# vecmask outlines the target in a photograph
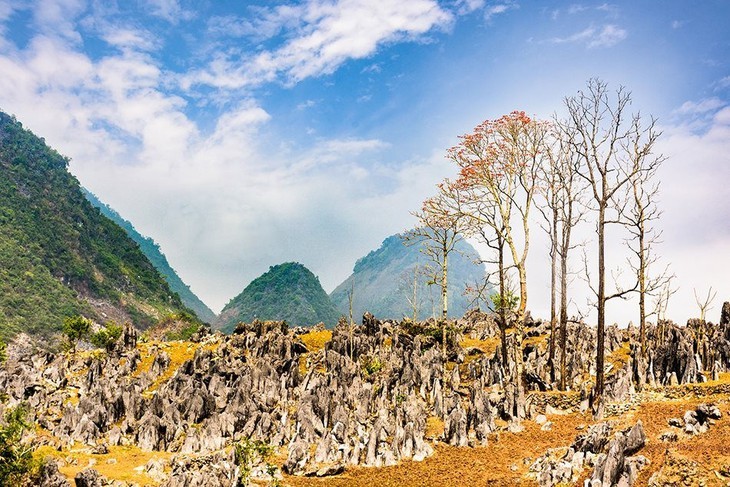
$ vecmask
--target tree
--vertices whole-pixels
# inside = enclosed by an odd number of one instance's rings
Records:
[[[33,458],[33,450],[31,445],[23,441],[23,433],[32,426],[26,421],[27,410],[22,405],[7,410],[5,414],[5,425],[0,427],[0,486],[13,485],[32,485],[28,482],[38,466]]]
[[[448,317],[448,269],[449,255],[456,250],[456,246],[463,238],[462,232],[466,229],[464,217],[456,209],[457,199],[448,197],[442,189],[450,183],[448,181],[438,186],[442,190],[435,196],[424,201],[421,211],[413,213],[419,221],[416,228],[405,233],[402,238],[406,244],[421,244],[420,249],[435,265],[432,282],[440,288],[441,299],[442,353],[445,360],[446,352],[446,321]]]
[[[524,418],[524,400],[522,344],[527,303],[527,259],[530,241],[530,213],[539,187],[540,171],[545,155],[545,141],[549,128],[549,124],[532,119],[523,112],[515,111],[494,121],[488,120],[477,126],[472,133],[461,136],[461,142],[448,151],[448,156],[460,169],[459,177],[454,186],[466,195],[466,212],[469,216],[468,221],[485,235],[484,228],[488,229],[496,239],[500,260],[502,256],[501,248],[508,251],[519,281],[519,299],[514,321],[515,329],[513,344],[514,376],[515,395],[513,399],[513,415],[517,418]],[[506,302],[504,283],[507,275],[501,275],[500,280],[501,304]]]
[[[63,330],[64,334],[66,335],[69,341],[69,345],[74,353],[76,350],[77,342],[82,339],[83,339],[89,335],[91,325],[91,321],[84,317],[79,315],[75,316],[64,319]]]
[[[110,351],[113,349],[117,341],[123,332],[123,327],[112,321],[110,321],[100,330],[92,335],[91,336],[91,340],[92,344],[100,348]]]
[[[654,247],[660,243],[661,232],[657,231],[652,225],[662,215],[657,206],[659,184],[655,180],[657,171],[665,158],[644,152],[645,148],[635,137],[631,142],[633,146],[626,147],[627,151],[633,154],[634,167],[632,168],[634,175],[627,186],[626,205],[622,212],[631,236],[627,244],[635,257],[634,261],[630,260],[629,264],[637,277],[639,300],[639,348],[642,358],[646,355],[646,320],[653,312],[647,314],[646,303],[647,297],[654,296],[663,289],[671,277],[667,267],[657,275],[652,275],[650,271],[659,260]]]
[[[605,241],[607,224],[620,223],[618,215],[622,206],[621,190],[635,178],[637,173],[646,170],[637,157],[645,159],[651,155],[658,136],[653,118],[645,127],[639,114],[628,115],[628,108],[631,102],[631,95],[624,87],[619,87],[614,97],[610,94],[606,83],[597,79],[590,79],[587,85],[587,91],[579,91],[577,95],[565,99],[569,122],[575,134],[571,144],[579,159],[577,174],[586,182],[592,211],[596,213],[597,249],[597,287],[592,284],[589,276],[589,284],[596,296],[597,320],[596,372],[596,382],[593,393],[594,414],[600,415],[603,402],[604,380],[605,315],[606,303],[613,298],[623,298],[637,289],[638,284],[626,289],[618,288],[610,294],[606,289],[606,266]]]
[[[563,391],[566,386],[566,363],[568,308],[568,264],[570,251],[574,249],[571,239],[573,229],[583,218],[580,202],[585,186],[579,184],[576,168],[577,158],[571,147],[575,133],[566,121],[556,120],[553,125],[554,129],[546,147],[547,160],[543,168],[543,194],[545,199],[546,209],[539,208],[548,225],[547,231],[550,242],[551,272],[551,334],[549,359],[553,370],[555,347],[555,320],[559,319],[560,339],[559,379],[558,386]],[[560,301],[558,306],[557,299],[558,295]]]

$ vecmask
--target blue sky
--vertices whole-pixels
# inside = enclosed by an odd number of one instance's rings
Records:
[[[719,288],[719,299],[730,299],[730,231],[727,190],[730,144],[730,3],[723,1],[550,2],[463,0],[304,0],[297,2],[260,2],[157,0],[106,1],[68,0],[0,1],[0,109],[12,114],[61,152],[72,157],[71,170],[83,184],[158,242],[184,280],[216,311],[270,265],[296,259],[312,269],[329,292],[350,273],[355,260],[378,246],[385,237],[413,225],[412,211],[452,171],[444,152],[479,122],[519,109],[544,119],[562,111],[562,99],[582,88],[589,77],[600,77],[614,88],[624,85],[633,92],[633,109],[658,118],[664,132],[659,148],[669,158],[663,170],[664,242],[661,253],[673,266],[680,289],[670,306],[680,321],[694,313],[693,289]],[[537,236],[530,263],[531,306],[538,315],[546,314],[545,247]],[[576,313],[587,308],[576,281]],[[616,320],[632,319],[616,307]]]

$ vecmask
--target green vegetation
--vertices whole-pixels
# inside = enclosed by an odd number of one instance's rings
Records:
[[[32,426],[26,420],[26,411],[24,407],[18,406],[7,411],[5,415],[5,425],[0,427],[0,486],[21,485],[34,485],[33,478],[38,473],[39,463],[33,459],[33,450],[32,446],[22,441],[24,431]]]
[[[0,337],[0,365],[4,364],[6,362],[7,358],[7,346],[5,342]]]
[[[110,305],[133,319],[137,326],[145,327],[155,322],[160,315],[184,309],[182,303],[137,246],[121,228],[105,217],[86,200],[76,179],[67,171],[68,159],[49,147],[12,117],[0,111],[0,336],[6,339],[21,331],[38,334],[47,334],[59,331],[66,317],[80,315],[101,321],[103,317],[91,303],[102,303],[108,309]]]
[[[273,479],[270,485],[277,486],[281,485],[279,481],[274,477],[277,469],[276,465],[268,461],[273,453],[273,448],[269,445],[259,440],[244,439],[238,442],[234,448],[234,456],[235,462],[239,467],[240,473],[238,487],[246,487],[251,485],[251,475],[253,467],[260,462],[265,462],[266,471]]]
[[[440,298],[438,286],[433,286],[433,269],[428,269],[428,259],[420,250],[420,245],[406,246],[398,234],[385,239],[381,246],[356,262],[352,274],[332,292],[330,296],[340,313],[347,315],[349,311],[348,291],[353,287],[353,317],[357,322],[366,310],[381,319],[391,318],[399,320],[405,317],[413,317],[413,303],[416,303],[418,320],[440,315]],[[460,317],[469,309],[472,299],[464,294],[465,288],[483,282],[485,273],[483,265],[477,263],[478,257],[475,249],[465,241],[460,241],[449,258],[448,293],[450,317]]]
[[[121,335],[123,331],[123,327],[112,321],[107,323],[103,328],[91,336],[91,341],[96,347],[111,351]]]
[[[75,352],[78,341],[87,338],[90,332],[91,326],[91,321],[84,317],[77,315],[78,316],[69,317],[64,320],[63,328],[63,332],[68,339],[70,348]]]
[[[169,285],[171,290],[179,295],[184,305],[194,311],[200,320],[211,324],[216,317],[212,310],[200,300],[182,280],[168,262],[157,243],[153,240],[140,234],[130,222],[126,220],[113,209],[99,200],[94,194],[82,188],[85,196],[93,206],[99,209],[101,213],[121,227],[133,241],[137,243],[143,253],[165,279]]]
[[[264,320],[284,320],[295,325],[311,326],[321,322],[334,327],[340,315],[322,288],[318,278],[300,263],[284,263],[270,268],[267,272],[250,283],[243,292],[229,302],[223,310],[216,324],[223,331],[232,332],[238,322],[250,322],[255,319]]]
[[[199,319],[188,313],[183,312],[170,315],[163,319],[157,326],[164,328],[169,326],[171,330],[166,332],[164,336],[165,340],[182,340],[187,341],[191,339],[192,335],[198,332],[203,325]]]

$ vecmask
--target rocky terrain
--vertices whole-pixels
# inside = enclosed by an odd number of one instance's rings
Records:
[[[307,485],[322,476],[334,485],[441,483],[457,485],[463,481],[509,483],[515,480],[543,485],[563,485],[586,481],[588,485],[675,485],[686,480],[686,485],[722,485],[730,479],[730,450],[720,438],[729,432],[725,412],[730,391],[730,326],[725,319],[720,325],[692,321],[683,328],[668,322],[649,330],[650,344],[647,360],[636,360],[635,329],[607,329],[607,403],[603,418],[592,418],[588,406],[593,359],[593,329],[576,323],[569,333],[567,391],[557,391],[548,362],[548,325],[530,321],[523,354],[529,391],[525,399],[526,419],[513,418],[508,371],[515,364],[502,362],[497,328],[489,316],[474,312],[450,326],[445,358],[437,341],[441,331],[435,323],[381,322],[367,313],[354,329],[341,322],[334,330],[290,328],[283,322],[257,322],[238,326],[231,336],[201,332],[188,342],[142,342],[133,328],[127,327],[113,350],[49,353],[22,336],[8,347],[8,359],[0,370],[4,410],[26,403],[35,428],[26,439],[35,446],[37,457],[49,459],[43,471],[44,485],[103,485],[226,486],[249,482]]]

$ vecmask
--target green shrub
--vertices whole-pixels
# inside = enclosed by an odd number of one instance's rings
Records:
[[[235,444],[234,451],[234,456],[235,462],[239,467],[239,487],[246,487],[250,485],[251,479],[251,473],[255,465],[260,462],[265,462],[266,472],[273,478],[272,485],[277,486],[281,484],[274,477],[277,469],[276,465],[272,464],[268,460],[273,453],[273,447],[262,441],[258,440],[244,439]]]
[[[63,325],[63,331],[69,341],[69,345],[74,352],[78,341],[85,338],[89,335],[91,325],[91,321],[84,317],[79,315],[66,318]]]
[[[7,346],[5,342],[1,339],[0,340],[0,364],[4,364],[7,359]]]
[[[0,486],[23,485],[33,485],[32,478],[38,473],[39,463],[33,459],[33,449],[31,445],[22,441],[23,433],[32,426],[26,421],[27,410],[22,405],[7,411],[5,415],[5,425],[0,427]]]
[[[117,341],[121,335],[123,330],[122,326],[110,321],[100,330],[91,336],[91,340],[92,344],[99,348],[102,348],[110,352],[114,347]]]

